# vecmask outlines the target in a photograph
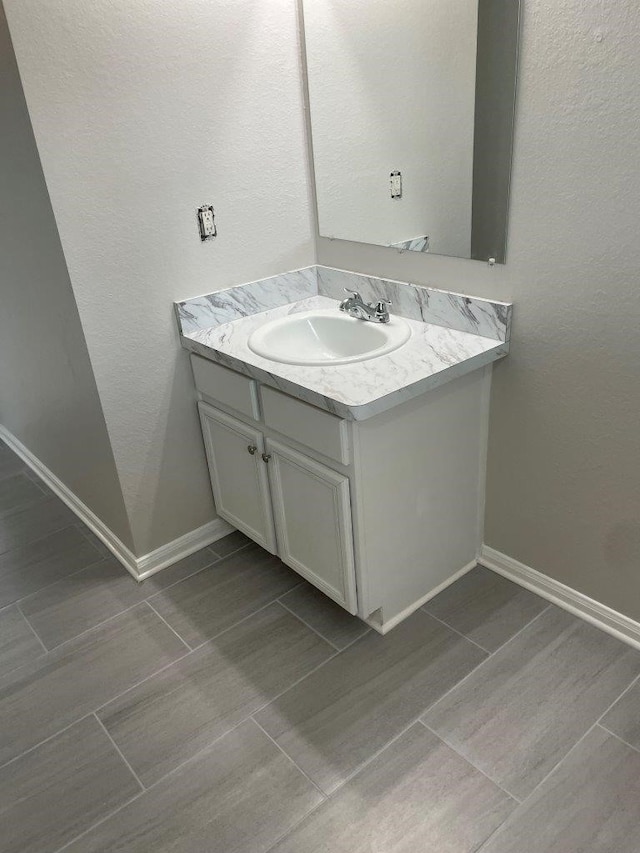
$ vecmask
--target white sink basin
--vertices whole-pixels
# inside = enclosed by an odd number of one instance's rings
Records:
[[[306,365],[338,365],[366,360],[386,354],[402,346],[410,337],[412,328],[400,318],[392,316],[388,324],[380,324],[351,317],[334,309],[302,312],[266,323],[257,329],[249,336],[248,345],[253,352],[267,359],[284,363]]]

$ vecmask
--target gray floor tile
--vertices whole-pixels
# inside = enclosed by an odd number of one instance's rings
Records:
[[[69,527],[50,535],[0,555],[0,606],[8,605],[41,589],[99,560],[100,556],[89,542],[73,527]]]
[[[204,548],[188,556],[144,580],[139,584],[145,592],[147,598],[181,581],[214,564],[220,558],[208,548]]]
[[[428,726],[500,785],[519,799],[526,797],[566,754],[640,671],[640,653],[553,605],[513,640],[497,652],[462,684],[437,703],[423,718]]]
[[[306,773],[327,793],[333,789],[483,660],[487,656],[480,649],[420,610],[384,637],[372,632],[363,637],[257,714],[256,719]]]
[[[159,594],[151,599],[151,604],[186,642],[195,646],[229,628],[245,617],[287,592],[299,583],[299,576],[289,569],[277,558],[255,544],[221,561],[209,568]]]
[[[523,851],[527,853],[636,853],[640,848],[640,754],[596,726],[529,799],[519,807],[486,845],[481,848],[482,853],[511,853]]]
[[[322,801],[322,796],[251,721],[247,721],[125,808],[71,845],[65,853],[185,853],[265,853],[277,839]]]
[[[41,657],[44,653],[42,646],[20,612],[17,606],[13,605],[0,611],[0,677],[8,673],[14,669]]]
[[[25,465],[21,459],[6,446],[0,442],[0,479],[17,474],[25,468]]]
[[[0,770],[0,832],[3,853],[39,853],[56,850],[130,799],[142,790],[94,717],[88,717],[24,756]]]
[[[152,783],[219,737],[314,668],[330,657],[334,650],[276,602],[111,703],[98,714],[144,784]]]
[[[0,479],[0,518],[13,514],[35,503],[45,499],[45,494],[41,488],[21,472],[14,475]]]
[[[375,850],[390,853],[417,853],[421,851],[449,851],[457,853],[473,853],[511,813],[517,803],[421,725],[417,723],[318,808],[273,849],[273,853],[368,853]]]
[[[624,694],[601,721],[604,726],[628,743],[640,750],[640,680]]]
[[[76,524],[75,525],[79,531],[94,547],[98,551],[102,557],[108,558],[114,555],[99,537],[76,517],[75,520]]]
[[[0,763],[5,763],[105,703],[182,655],[187,650],[175,635],[146,604],[142,604],[36,661],[20,668],[0,681]]]
[[[361,620],[349,613],[309,583],[303,581],[300,585],[280,599],[285,606],[323,636],[337,648],[342,649],[370,630],[369,626]]]
[[[21,609],[47,647],[51,649],[144,600],[170,584],[191,575],[216,559],[209,551],[201,551],[141,583],[137,582],[113,556],[100,560],[87,568],[51,585],[20,602]]]
[[[253,541],[239,531],[235,531],[218,540],[209,546],[214,553],[221,557],[225,557],[248,545]]]
[[[44,499],[16,513],[0,519],[0,554],[42,538],[76,523],[78,519],[65,504],[56,497],[43,498]]]
[[[477,566],[425,605],[424,609],[474,641],[490,652],[494,651],[506,642],[548,606],[549,602],[482,566]]]
[[[20,604],[22,611],[47,647],[51,649],[93,627],[143,600],[145,596],[140,586],[112,556],[98,562],[22,600]]]

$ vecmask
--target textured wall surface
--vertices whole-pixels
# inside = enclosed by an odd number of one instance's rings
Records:
[[[640,99],[640,5],[634,0],[586,4],[577,0],[525,0],[510,218],[506,266],[490,269],[484,264],[319,240],[318,262],[515,302],[511,355],[494,369],[485,543],[637,619],[640,615]]]
[[[130,517],[136,553],[140,555],[208,522],[214,515],[186,353],[180,350],[171,301],[314,263],[313,216],[310,204],[295,0],[179,0],[47,0],[45,15],[42,0],[6,0],[5,4],[35,134],[99,390]],[[216,241],[200,244],[194,209],[205,202],[214,203],[220,231]]]
[[[127,546],[131,546],[131,536],[111,447],[78,314],[29,119],[1,2],[0,5],[0,421],[95,512]]]
[[[229,2],[149,0],[48,0],[46,16],[38,0],[6,0],[25,89],[129,507],[134,517],[138,554],[210,519],[211,509],[185,359],[178,350],[169,302],[313,262],[293,0]],[[640,241],[637,236],[640,219],[640,6],[633,0],[587,4],[580,0],[525,0],[507,265],[491,269],[479,263],[319,239],[320,263],[516,302],[511,355],[495,368],[490,441],[486,543],[634,617],[640,619]],[[199,245],[193,229],[193,207],[211,199],[221,217],[218,243]]]
[[[324,235],[387,245],[428,234],[432,252],[470,257],[477,25],[477,0],[347,0],[308,0],[304,4],[306,44],[320,232]],[[403,197],[392,201],[388,177],[394,169],[403,171]]]

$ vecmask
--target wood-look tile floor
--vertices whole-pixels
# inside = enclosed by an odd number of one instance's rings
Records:
[[[477,567],[383,638],[372,632],[240,534],[233,534],[138,585],[75,516],[6,448],[0,444],[0,847],[4,853],[148,853],[456,853],[638,853],[640,840],[640,653],[485,569]]]

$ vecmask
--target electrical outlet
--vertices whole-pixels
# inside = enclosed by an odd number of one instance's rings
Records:
[[[394,171],[390,173],[390,190],[391,198],[393,199],[402,197],[402,175],[400,171]]]
[[[213,206],[209,205],[204,205],[197,209],[197,215],[200,237],[202,241],[211,239],[217,236],[217,229],[215,223],[215,216]]]

